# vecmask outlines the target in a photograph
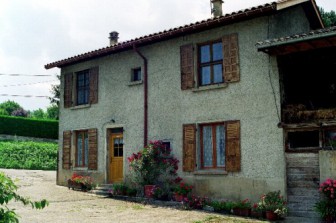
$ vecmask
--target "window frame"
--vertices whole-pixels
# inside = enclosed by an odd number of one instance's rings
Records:
[[[227,143],[226,136],[226,130],[227,132],[226,126],[226,122],[217,122],[213,123],[205,123],[199,124],[199,128],[200,132],[199,136],[200,148],[200,169],[207,170],[215,169],[222,170],[226,170],[226,162],[225,163],[224,167],[218,167],[217,164],[217,152],[216,133],[216,126],[220,126],[221,124],[224,128],[225,142],[225,147],[224,160],[226,161],[226,141]],[[204,152],[203,143],[203,127],[205,127],[206,126],[211,126],[212,130],[212,153],[212,167],[204,167],[204,155],[203,150]]]
[[[89,151],[87,153],[86,155],[85,151],[85,134],[87,138],[87,143],[88,151],[89,149],[89,135],[88,130],[78,130],[80,131],[75,131],[75,167],[84,167],[84,168],[88,167],[89,159]],[[79,165],[78,154],[79,149],[78,146],[78,139],[80,135],[82,138],[82,149],[81,147],[82,153],[82,159],[83,165]],[[85,163],[86,161],[87,160],[87,163]],[[86,158],[87,155],[87,159]]]
[[[76,99],[75,97],[76,106],[82,105],[86,105],[89,104],[90,98],[90,69],[86,69],[86,70],[79,71],[75,73],[76,77],[75,86],[75,91]],[[83,104],[82,101],[80,104],[78,94],[79,96],[79,91],[87,92],[87,101],[83,100]],[[79,86],[79,75],[84,75],[84,86]]]
[[[223,67],[224,55],[223,50],[224,46],[222,40],[223,39],[215,39],[217,40],[213,40],[197,44],[197,66],[198,86],[208,86],[225,83],[224,76],[224,65]],[[213,45],[219,43],[222,45],[222,58],[223,59],[214,61],[213,58]],[[201,60],[201,47],[209,45],[210,51],[210,61],[208,62],[202,63]],[[208,84],[202,84],[202,67],[207,67],[205,66],[210,66],[210,83]],[[221,71],[222,78],[222,82],[218,82],[214,83],[214,66],[220,64],[222,68],[222,73]]]

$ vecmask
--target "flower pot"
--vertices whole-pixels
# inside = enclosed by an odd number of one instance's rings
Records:
[[[144,188],[144,193],[146,198],[153,198],[153,193],[155,185],[145,185]]]
[[[274,211],[266,211],[266,218],[271,221],[279,220],[277,219],[279,218],[278,214],[274,213]]]
[[[251,214],[251,209],[245,208],[233,208],[233,214],[236,215],[245,217],[249,217]]]
[[[185,196],[184,195],[176,194],[175,192],[174,196],[174,200],[178,202],[182,202],[184,200]]]
[[[257,219],[262,218],[263,218],[263,213],[260,211],[251,211],[251,217],[255,218],[259,218]]]

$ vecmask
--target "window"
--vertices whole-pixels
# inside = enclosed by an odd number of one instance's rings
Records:
[[[134,68],[136,69],[132,69],[132,73],[131,80],[133,82],[137,81],[141,81],[141,68]]]
[[[183,124],[183,172],[192,172],[198,169],[221,169],[227,172],[239,172],[241,168],[240,132],[240,120],[232,120],[234,121],[229,121],[196,125],[198,124]],[[196,142],[196,141],[199,136],[199,149]],[[199,159],[196,158],[196,154],[199,154]],[[197,128],[199,131],[195,132]]]
[[[89,74],[89,70],[83,70],[85,71],[78,72],[77,75],[76,88],[77,92],[77,105],[79,105],[88,104],[89,102],[90,83]]]
[[[325,147],[328,149],[336,150],[336,130],[329,130],[325,131]]]
[[[203,86],[216,85],[220,86],[211,86],[207,89],[214,89],[228,85],[228,84],[240,81],[239,54],[239,40],[237,32],[223,36],[221,39],[214,41],[209,41],[205,43],[199,43],[196,48],[194,44],[190,43],[180,46],[180,60],[181,82],[181,90],[186,90],[198,88]],[[197,67],[195,68],[194,60],[197,60]],[[197,75],[193,74],[197,73]]]
[[[68,73],[62,74],[62,77],[64,81],[64,108],[70,108],[79,105],[95,104],[98,103],[98,87],[99,71],[99,67],[94,67],[89,69],[73,73],[72,72]]]
[[[225,128],[224,123],[218,123],[216,124],[208,124],[200,126],[200,133],[201,155],[201,167],[205,169],[208,168],[225,168]]]
[[[88,131],[79,131],[77,132],[76,133],[76,167],[87,167],[88,165],[88,152],[89,148],[88,135]]]
[[[199,45],[199,82],[201,86],[222,83],[224,82],[223,73],[223,46],[222,41],[215,41],[217,42],[213,42],[205,44]]]
[[[317,130],[313,130],[315,131],[304,131],[292,132],[288,132],[288,145],[290,149],[309,148],[315,148],[319,147],[319,131]]]

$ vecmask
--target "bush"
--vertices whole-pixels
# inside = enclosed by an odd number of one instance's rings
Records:
[[[0,141],[0,168],[23,169],[46,170],[56,170],[56,166],[58,145],[55,143],[30,142],[8,141],[4,142]]]
[[[32,137],[41,138],[58,139],[58,121],[50,120],[44,120],[25,118],[20,117],[4,116],[0,115],[0,134],[14,135]]]

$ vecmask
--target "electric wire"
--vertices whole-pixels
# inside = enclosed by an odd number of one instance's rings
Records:
[[[9,87],[24,86],[33,85],[38,84],[47,83],[59,81],[60,80],[51,80],[47,81],[40,82],[30,83],[20,84],[6,85],[0,85],[0,87]]]
[[[29,77],[27,76],[34,77],[45,77],[56,76],[54,75],[42,75],[36,74],[38,75],[23,74],[8,74],[0,73],[0,76],[25,76]]]

